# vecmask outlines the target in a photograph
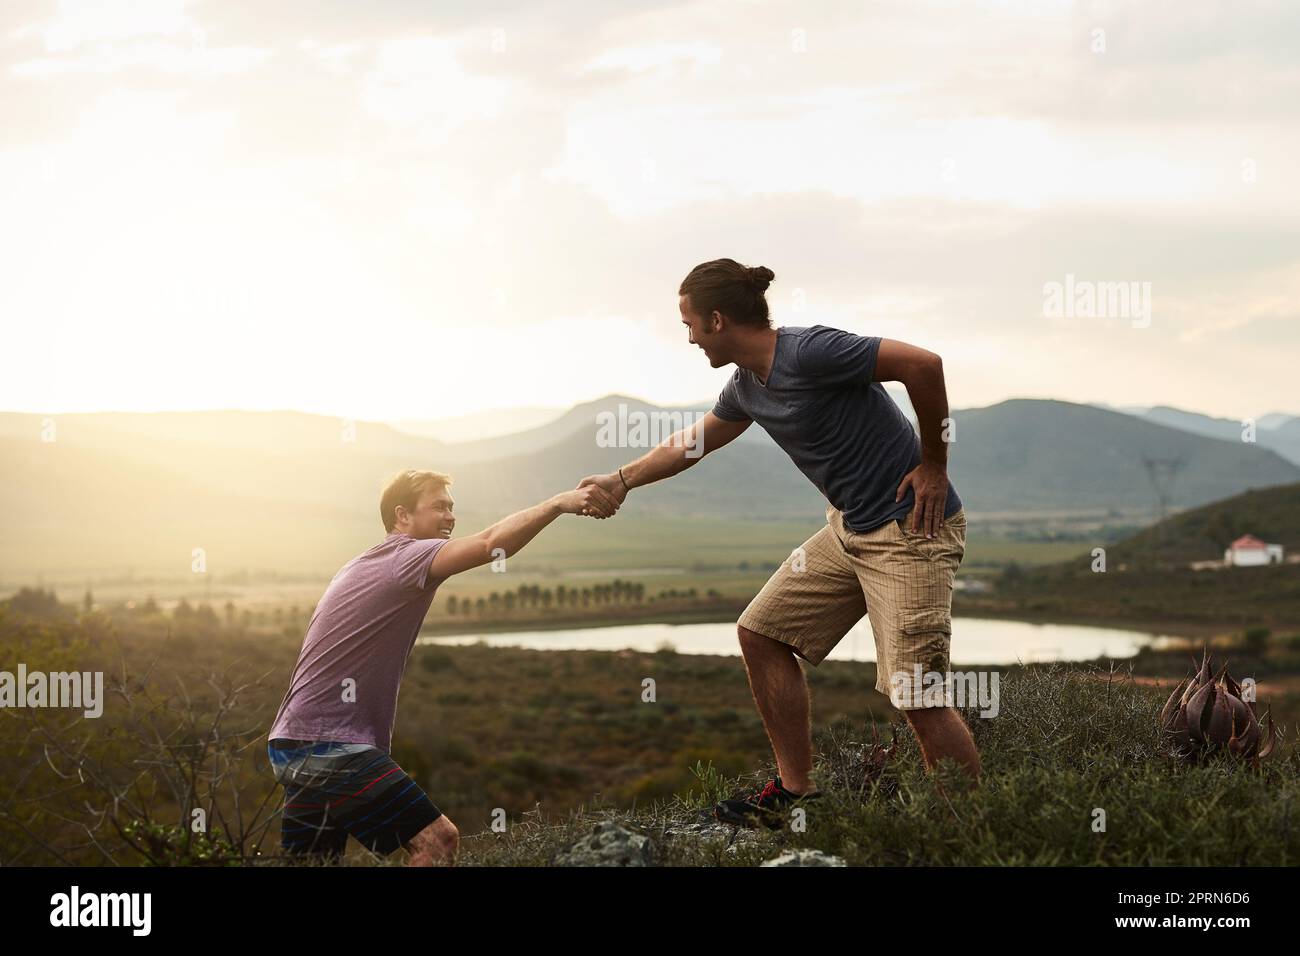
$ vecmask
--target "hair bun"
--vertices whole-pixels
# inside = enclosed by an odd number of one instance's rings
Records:
[[[748,267],[747,272],[751,283],[759,294],[764,293],[775,277],[774,273],[770,268],[759,266],[761,267]]]

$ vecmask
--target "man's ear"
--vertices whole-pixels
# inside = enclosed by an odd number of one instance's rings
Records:
[[[715,310],[711,313],[710,320],[710,332],[718,332],[722,331],[726,319],[720,311]]]

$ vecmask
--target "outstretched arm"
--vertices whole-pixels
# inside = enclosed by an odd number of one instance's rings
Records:
[[[874,379],[878,381],[898,381],[904,384],[916,414],[922,450],[921,464],[905,476],[897,491],[896,500],[901,500],[908,487],[912,487],[915,497],[911,531],[923,531],[932,538],[942,526],[948,488],[947,463],[947,445],[943,438],[944,424],[949,415],[942,361],[937,354],[897,340],[881,339],[875,365]]]
[[[478,533],[461,539],[450,540],[437,551],[429,567],[430,577],[443,578],[489,563],[497,558],[514,555],[562,513],[585,514],[599,518],[611,517],[617,510],[619,502],[601,488],[591,487],[562,492],[533,507],[511,514]]]
[[[751,420],[729,421],[718,417],[710,411],[692,425],[670,435],[652,450],[621,468],[622,479],[617,471],[609,474],[588,476],[580,483],[579,488],[597,486],[605,490],[621,505],[630,489],[671,477],[690,467],[711,451],[724,446],[739,435],[751,424]]]

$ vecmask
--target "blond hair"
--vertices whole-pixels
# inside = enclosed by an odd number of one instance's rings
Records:
[[[447,487],[452,483],[451,477],[443,473],[429,470],[407,470],[397,474],[389,483],[382,494],[380,505],[380,512],[386,531],[392,532],[396,523],[396,508],[400,505],[413,512],[424,489]]]

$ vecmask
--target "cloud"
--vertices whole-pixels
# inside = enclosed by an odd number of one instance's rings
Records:
[[[605,50],[581,66],[578,72],[585,73],[613,70],[624,70],[637,73],[673,67],[683,62],[695,67],[717,65],[722,59],[722,49],[717,45],[699,42],[685,43],[665,43],[624,46]]]
[[[362,97],[367,109],[393,123],[410,127],[433,144],[440,142],[467,119],[499,117],[509,89],[508,84],[502,79],[471,74],[463,68],[457,55],[457,45],[454,41],[437,37],[408,37],[384,42],[377,51],[374,66],[365,77]]]
[[[67,53],[86,49],[95,45],[160,35],[193,34],[201,30],[190,13],[194,0],[57,0],[46,19],[28,23],[12,31],[11,36],[16,39],[36,39],[50,52]]]
[[[0,29],[0,248],[16,278],[0,289],[0,310],[20,318],[19,343],[42,357],[0,387],[0,408],[21,406],[58,364],[41,324],[62,323],[63,394],[83,377],[89,393],[122,406],[183,387],[138,355],[162,359],[179,341],[200,350],[182,365],[214,404],[341,400],[382,405],[393,342],[455,351],[455,381],[473,411],[475,374],[504,351],[525,350],[529,363],[501,360],[530,402],[559,404],[630,375],[647,397],[684,402],[714,393],[718,376],[681,345],[675,288],[693,264],[724,255],[775,269],[771,299],[778,324],[825,323],[917,341],[944,353],[961,406],[1024,393],[1131,404],[1159,401],[1245,414],[1288,405],[1282,359],[1300,346],[1293,314],[1300,202],[1289,171],[1300,140],[1296,23],[1288,4],[1123,4],[1051,2],[751,4],[727,2],[424,5],[397,1],[286,0],[276,3],[6,4]],[[1042,317],[1042,284],[1065,276],[1153,283],[1153,328],[1054,327]],[[608,362],[584,378],[579,360],[606,345]],[[391,416],[420,416],[414,386]],[[243,354],[259,375],[228,375]],[[625,343],[661,365],[638,365]]]

